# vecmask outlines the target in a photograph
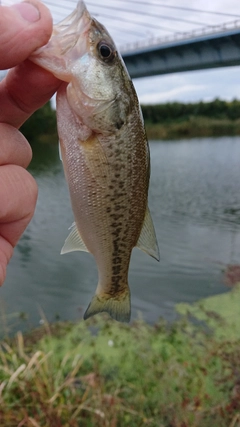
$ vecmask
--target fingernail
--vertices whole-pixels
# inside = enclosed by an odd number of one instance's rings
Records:
[[[16,4],[11,7],[18,11],[23,19],[31,23],[38,21],[40,18],[40,13],[36,6],[29,2],[21,2],[23,3]]]

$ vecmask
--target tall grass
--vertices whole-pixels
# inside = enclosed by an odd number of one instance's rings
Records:
[[[107,319],[102,315],[90,321],[73,324],[60,323],[53,325],[46,324],[39,329],[25,336],[19,332],[14,339],[7,339],[1,343],[0,354],[0,425],[6,427],[77,427],[81,426],[126,427],[152,426],[157,427],[236,427],[240,425],[240,345],[237,337],[220,339],[213,327],[194,325],[185,318],[170,326],[161,320],[153,327],[139,320],[130,326],[122,325]],[[224,328],[225,320],[218,316],[213,317],[209,314],[216,327]]]

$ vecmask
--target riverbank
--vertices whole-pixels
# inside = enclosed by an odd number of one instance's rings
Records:
[[[7,339],[1,344],[0,357],[0,422],[5,427],[19,426],[70,427],[89,426],[130,427],[150,426],[159,427],[183,427],[238,426],[240,418],[240,391],[239,387],[240,361],[239,331],[240,323],[239,308],[240,284],[230,292],[216,297],[209,298],[191,306],[184,304],[179,305],[178,309],[185,317],[171,325],[161,321],[154,326],[148,325],[140,320],[130,326],[120,324],[101,316],[96,317],[88,322],[45,324],[40,328],[24,336],[19,332],[15,339]],[[190,322],[187,313],[198,319],[197,323]]]
[[[176,102],[154,105],[143,105],[142,110],[149,139],[173,139],[201,137],[231,136],[240,134],[240,101],[236,99],[230,102],[218,99],[209,102],[187,103]]]
[[[149,139],[160,139],[164,140],[173,139],[204,137],[231,136],[240,135],[240,101],[234,100],[230,102],[217,99],[210,102],[201,102],[193,104],[192,103],[186,104],[177,102],[155,105],[143,105],[142,110],[145,122],[147,133]],[[22,126],[21,130],[26,137],[30,142],[34,141],[58,143],[56,116],[56,111],[52,109],[49,102],[33,114]]]
[[[235,120],[231,120],[226,118],[222,119],[216,119],[204,117],[199,117],[191,116],[187,119],[164,123],[150,123],[146,122],[145,124],[147,135],[149,140],[157,139],[166,140],[171,140],[185,138],[208,137],[233,136],[240,135],[240,119]]]

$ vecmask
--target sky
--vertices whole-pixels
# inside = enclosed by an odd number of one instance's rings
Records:
[[[136,0],[86,0],[85,2],[90,12],[107,27],[118,47],[125,46],[130,42],[142,42],[155,37],[162,38],[167,36],[173,37],[176,32],[188,32],[211,25],[219,25],[223,23],[239,20],[238,24],[240,28],[240,13],[239,0]],[[141,104],[153,104],[177,101],[182,102],[188,102],[209,101],[216,98],[227,100],[240,99],[240,67],[236,66],[209,70],[185,72],[137,79],[133,80]],[[44,2],[52,11],[54,22],[58,22],[70,13],[74,8],[77,2],[76,0],[45,0]],[[2,0],[3,5],[14,4],[14,0]]]

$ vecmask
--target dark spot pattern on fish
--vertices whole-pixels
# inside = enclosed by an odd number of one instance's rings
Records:
[[[119,192],[116,190],[115,189],[114,195],[116,199],[120,198],[126,195],[126,193],[124,192]]]
[[[116,157],[116,158],[122,154],[122,150],[118,148],[115,148],[114,153]]]
[[[116,171],[120,171],[121,169],[125,169],[125,167],[124,163],[120,164],[116,164],[114,168]]]
[[[118,130],[120,130],[123,125],[124,125],[124,121],[123,120],[119,120],[118,123],[117,121],[115,125]]]
[[[112,259],[114,265],[115,264],[121,264],[122,260],[123,259],[119,256],[116,257]]]
[[[121,232],[121,227],[117,227],[119,228],[116,228],[114,232],[112,232],[112,235],[116,236],[117,238]]]
[[[116,211],[121,210],[121,205],[116,204],[114,207],[115,212]]]
[[[123,250],[117,249],[119,250],[115,250],[112,255],[113,258],[111,259],[113,260],[120,256],[121,255],[125,254],[124,253],[124,250]]]
[[[116,275],[112,277],[112,285],[109,291],[109,295],[110,293],[115,299],[117,294],[120,300],[121,297],[121,293],[124,293],[125,291],[125,287],[122,283],[123,279],[121,275]]]
[[[113,265],[112,269],[113,275],[118,275],[120,272],[121,268],[121,264],[116,264],[118,265]]]
[[[116,223],[118,222],[115,222],[110,225],[113,227],[118,227],[122,225],[122,222]]]
[[[118,221],[117,220],[124,217],[124,214],[122,213],[114,213],[110,214],[110,217],[113,218],[114,221]]]

